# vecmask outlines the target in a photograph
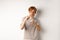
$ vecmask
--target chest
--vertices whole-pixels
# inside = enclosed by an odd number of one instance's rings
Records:
[[[33,21],[35,20],[33,19],[28,19],[25,24],[27,26],[25,27],[29,29],[34,27]]]
[[[28,19],[26,22],[27,25],[32,25],[34,21],[34,19]]]

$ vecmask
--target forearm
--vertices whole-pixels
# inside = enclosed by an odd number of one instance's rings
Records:
[[[41,29],[41,26],[37,23],[34,24],[38,31],[42,30]]]
[[[25,24],[27,20],[29,17],[25,17],[22,23],[21,24],[21,28],[22,30],[25,26]]]
[[[40,25],[36,25],[37,30],[40,31],[41,29]]]
[[[21,31],[25,26],[26,25],[21,25]]]
[[[25,26],[25,21],[24,20],[20,26],[22,30]]]

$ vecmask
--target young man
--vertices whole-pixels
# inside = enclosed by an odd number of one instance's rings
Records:
[[[20,27],[22,28],[20,29],[24,29],[25,27],[24,34],[24,40],[39,40],[39,34],[38,34],[41,29],[40,25],[36,22],[38,21],[35,21],[34,17],[36,13],[37,10],[36,7],[32,6],[28,8],[29,14],[28,16],[24,17],[23,22],[22,22]]]

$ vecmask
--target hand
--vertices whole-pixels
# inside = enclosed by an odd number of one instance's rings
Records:
[[[37,25],[37,30],[40,31],[41,29],[39,25]]]

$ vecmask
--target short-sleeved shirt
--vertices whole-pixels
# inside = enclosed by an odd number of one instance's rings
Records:
[[[33,24],[32,26],[32,18],[30,18],[26,21],[25,25],[27,26],[24,26],[28,29],[24,29],[24,40],[39,40],[39,35],[40,37],[39,32]],[[34,18],[34,19],[36,23],[36,18]],[[24,16],[24,18],[25,18],[25,17]]]

